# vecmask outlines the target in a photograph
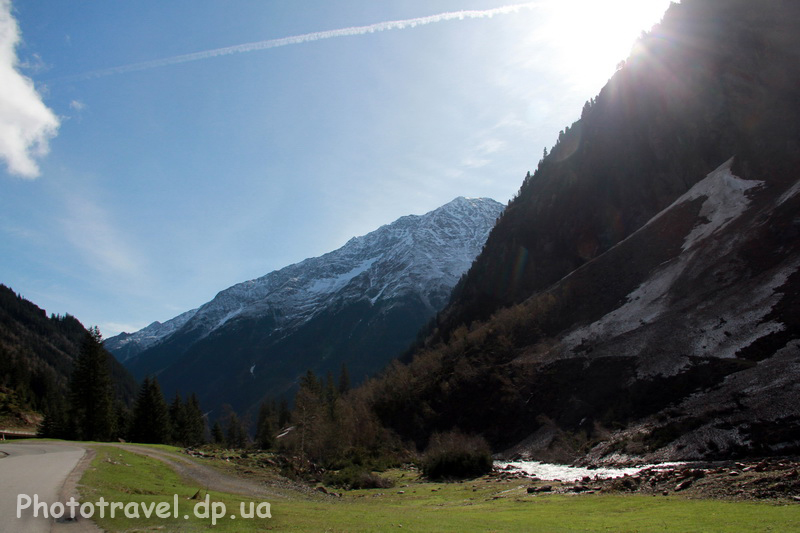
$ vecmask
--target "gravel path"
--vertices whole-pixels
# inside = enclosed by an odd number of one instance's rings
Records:
[[[258,499],[285,499],[298,496],[298,487],[285,487],[269,486],[263,481],[246,479],[229,474],[211,466],[201,464],[185,455],[147,447],[110,443],[108,445],[161,461],[168,465],[182,477],[197,485],[197,489],[210,490],[236,494]]]

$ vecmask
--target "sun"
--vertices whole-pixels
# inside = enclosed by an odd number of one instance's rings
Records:
[[[567,67],[572,84],[584,85],[596,90],[613,74],[618,63],[628,57],[636,40],[644,32],[660,21],[670,4],[670,0],[564,0],[548,4],[547,36],[558,56],[557,60]]]

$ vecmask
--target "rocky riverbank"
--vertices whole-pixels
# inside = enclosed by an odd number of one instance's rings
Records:
[[[800,503],[800,461],[796,458],[771,458],[760,460],[713,462],[696,462],[679,465],[655,465],[646,467],[638,472],[610,478],[603,474],[591,474],[591,468],[580,480],[544,479],[529,476],[515,469],[496,468],[491,476],[500,479],[528,477],[532,482],[527,492],[536,494],[557,493],[563,494],[608,493],[641,493],[655,496],[681,493],[688,497],[742,500],[771,500]]]

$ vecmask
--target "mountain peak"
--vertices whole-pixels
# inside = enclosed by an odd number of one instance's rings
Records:
[[[476,208],[496,208],[500,203],[491,198],[479,197],[472,197],[458,196],[449,202],[438,208],[435,210],[445,210],[455,208],[469,207]]]
[[[351,239],[341,248],[235,285],[219,292],[213,300],[156,328],[150,327],[128,336],[120,336],[107,340],[107,348],[119,357],[124,347],[140,346],[139,353],[125,352],[126,363],[136,376],[158,373],[160,382],[168,393],[172,387],[210,395],[222,393],[203,390],[221,377],[209,376],[189,385],[186,376],[192,375],[214,366],[224,358],[251,381],[230,386],[250,388],[254,379],[250,367],[269,368],[276,378],[252,393],[280,395],[291,387],[296,377],[311,367],[315,372],[336,371],[345,359],[352,375],[364,376],[377,371],[408,348],[422,326],[447,303],[451,291],[479,253],[504,206],[492,199],[459,197],[425,214],[404,216],[369,233]],[[231,401],[237,407],[250,407],[249,401]]]

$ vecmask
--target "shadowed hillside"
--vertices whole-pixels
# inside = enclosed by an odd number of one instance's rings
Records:
[[[69,377],[87,331],[77,319],[69,315],[48,317],[45,312],[4,285],[0,285],[0,386],[4,401],[1,407],[9,417],[7,422],[12,423],[15,416],[30,411],[41,413],[58,411],[64,408],[67,402]],[[129,404],[134,397],[136,384],[131,376],[109,353],[107,357],[110,366],[112,379],[117,398]]]
[[[800,409],[796,404],[800,327],[797,298],[800,287],[800,188],[798,182],[800,152],[800,4],[786,1],[687,0],[670,8],[662,22],[638,42],[631,57],[591,102],[524,183],[488,239],[486,246],[408,365],[395,365],[382,380],[370,384],[369,395],[382,422],[423,447],[432,433],[453,428],[484,435],[496,448],[548,460],[618,460],[631,456],[652,459],[715,457],[800,451]]]

